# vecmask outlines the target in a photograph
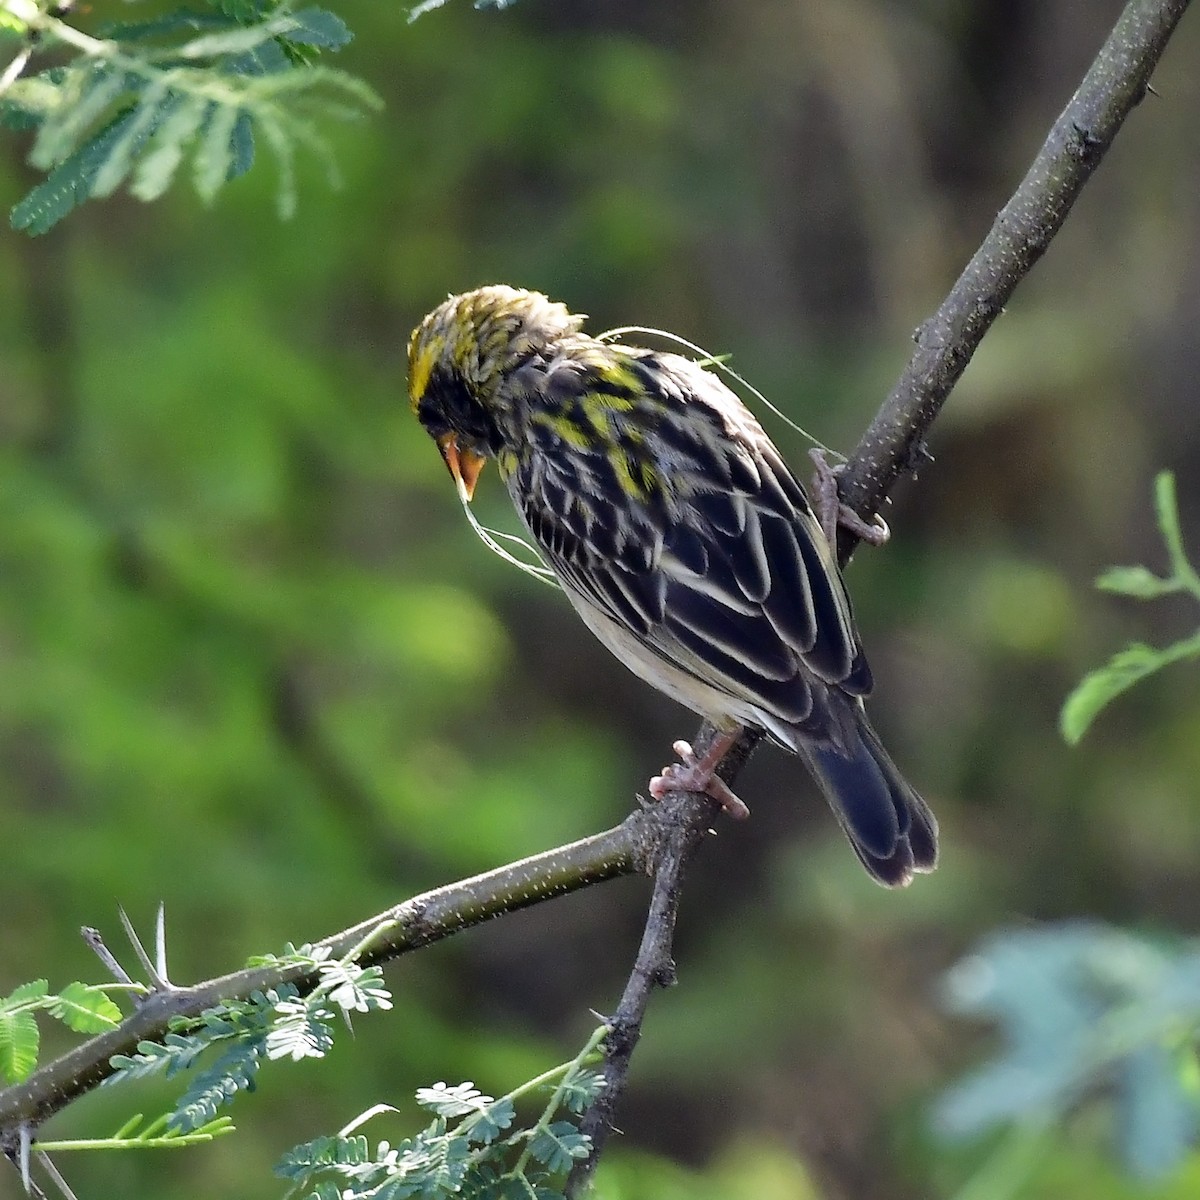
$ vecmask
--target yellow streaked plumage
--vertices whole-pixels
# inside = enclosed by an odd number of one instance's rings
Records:
[[[862,702],[873,684],[841,575],[805,493],[753,415],[717,376],[687,358],[586,336],[582,319],[540,294],[497,285],[451,297],[422,320],[409,342],[409,401],[468,499],[485,459],[494,458],[521,518],[583,621],[628,668],[724,730],[713,754],[698,762],[685,742],[675,744],[685,761],[651,782],[653,794],[678,786],[712,793],[733,812],[745,808],[713,775],[718,755],[742,726],[756,726],[806,761],[865,868],[884,885],[902,885],[937,862],[937,823],[923,800],[901,777],[867,720]]]

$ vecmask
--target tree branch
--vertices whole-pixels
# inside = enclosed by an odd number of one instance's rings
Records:
[[[902,475],[917,470],[927,456],[924,438],[983,337],[1018,284],[1044,252],[1130,112],[1146,93],[1151,75],[1189,0],[1130,0],[1073,97],[1051,129],[1033,164],[937,312],[917,329],[913,355],[837,479],[842,500],[869,522]],[[653,989],[643,981],[665,971],[674,982],[671,942],[678,892],[684,869],[701,840],[694,835],[708,817],[698,809],[688,811],[693,825],[676,833],[683,852],[662,855],[641,950],[613,1023],[605,1088],[584,1117],[583,1128],[593,1136],[593,1154],[572,1173],[568,1195],[579,1196],[590,1181],[624,1086],[630,1058]],[[730,784],[763,735],[748,729],[727,758],[720,775]],[[844,529],[839,534],[838,559],[845,567],[860,539]],[[696,741],[705,746],[712,730],[706,723]]]
[[[1041,257],[1066,218],[1083,187],[1111,145],[1127,116],[1147,93],[1150,76],[1190,0],[1130,0],[1079,87],[1054,124],[1030,168],[937,312],[915,330],[917,348],[851,457],[839,480],[842,500],[866,519],[875,514],[901,475],[917,469],[926,457],[924,438],[983,337],[1019,283]],[[859,539],[848,535],[841,542],[842,560],[848,559]]]
[[[383,962],[495,917],[622,875],[654,872],[659,845],[667,839],[667,827],[674,823],[677,804],[638,809],[613,829],[456,883],[419,895],[318,942],[338,958],[369,938],[358,961],[366,965]],[[35,1072],[26,1081],[0,1091],[0,1151],[11,1146],[22,1124],[38,1125],[114,1073],[109,1060],[115,1055],[132,1055],[140,1041],[162,1041],[173,1017],[193,1017],[222,1002],[291,981],[303,991],[317,982],[313,974],[297,968],[257,967],[237,971],[193,986],[154,991],[115,1029],[96,1036]]]
[[[843,499],[864,518],[872,517],[900,476],[921,464],[926,433],[983,336],[1019,282],[1046,249],[1082,187],[1107,150],[1126,116],[1145,94],[1151,72],[1186,7],[1188,0],[1132,0],[1016,191],[937,313],[918,328],[916,351],[839,478]],[[341,955],[370,936],[361,962],[382,962],[495,916],[609,879],[640,871],[654,874],[654,895],[637,962],[613,1021],[604,1093],[583,1120],[595,1139],[593,1155],[571,1180],[572,1196],[587,1184],[610,1127],[649,999],[656,987],[672,980],[671,945],[682,875],[718,813],[710,799],[680,793],[634,813],[612,830],[408,900],[320,942]],[[35,1126],[112,1075],[111,1056],[133,1053],[139,1040],[161,1041],[173,1016],[193,1016],[218,1003],[290,980],[303,989],[315,981],[300,970],[252,968],[194,986],[152,993],[118,1029],[95,1037],[0,1094],[0,1151],[17,1145],[22,1127]],[[751,731],[728,753],[719,773],[730,784],[762,735]],[[845,537],[838,554],[843,564],[854,550],[854,539]],[[695,741],[701,754],[713,730],[706,724]]]

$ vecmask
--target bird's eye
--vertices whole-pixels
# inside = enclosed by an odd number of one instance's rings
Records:
[[[502,440],[495,422],[485,407],[472,394],[465,381],[457,374],[436,370],[431,374],[426,390],[417,407],[417,416],[424,428],[435,438],[451,430],[459,435],[463,444],[477,446],[481,453],[496,453]]]
[[[416,414],[421,425],[432,437],[437,438],[451,431],[452,427],[445,414],[437,402],[436,398],[427,391],[417,405]]]

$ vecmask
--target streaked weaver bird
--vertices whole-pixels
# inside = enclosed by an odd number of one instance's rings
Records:
[[[686,357],[595,338],[582,332],[583,318],[536,292],[493,285],[451,297],[422,320],[409,343],[409,394],[413,412],[436,443],[464,501],[470,501],[485,461],[493,458],[526,529],[585,624],[632,672],[712,722],[720,730],[702,759],[683,741],[673,747],[682,760],[649,782],[657,798],[674,788],[709,793],[737,816],[746,808],[713,772],[745,726],[756,727],[806,762],[865,868],[882,884],[899,887],[937,864],[937,822],[925,802],[903,779],[865,716],[872,678],[833,551],[804,490],[754,416],[714,373]]]

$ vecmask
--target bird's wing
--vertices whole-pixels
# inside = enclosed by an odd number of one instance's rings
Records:
[[[547,374],[548,395],[557,401],[559,429],[534,430],[520,469],[528,474],[511,490],[540,549],[561,580],[626,628],[648,651],[714,687],[762,708],[788,725],[803,724],[822,710],[820,681],[854,695],[866,695],[872,683],[839,571],[803,490],[751,414],[719,380],[687,360],[666,354],[630,359],[641,399],[634,410],[613,411],[609,436],[584,446],[582,437],[562,437],[562,415],[587,402],[597,383],[589,371],[558,369]]]

